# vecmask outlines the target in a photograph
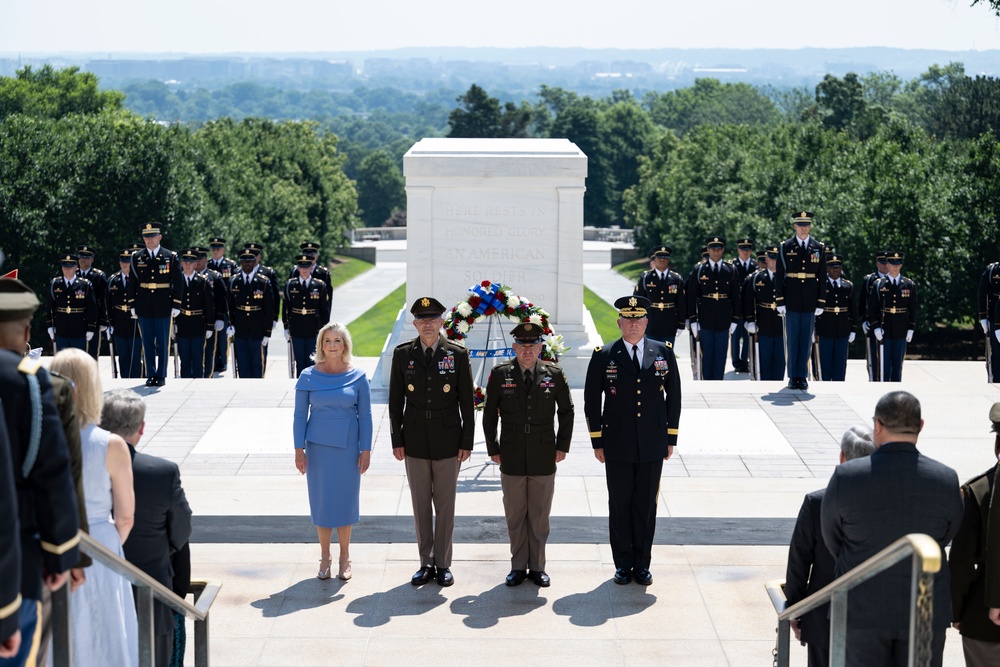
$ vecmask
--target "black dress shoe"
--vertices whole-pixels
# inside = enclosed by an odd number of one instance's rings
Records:
[[[156,380],[155,386],[165,386],[165,378],[161,377],[157,377]]]
[[[802,390],[807,390],[808,388],[808,383],[807,379],[803,378],[802,377],[799,381],[799,389]]]
[[[631,574],[629,570],[625,568],[619,568],[615,570],[614,579],[614,583],[621,585],[625,585],[630,583],[632,579]]]
[[[787,388],[795,390],[799,388],[798,382],[798,378],[790,378],[787,385]]]
[[[523,583],[527,576],[526,570],[521,570],[513,569],[506,577],[506,585],[511,587],[519,585]]]
[[[551,582],[548,574],[543,571],[531,571],[528,575],[537,586],[542,587],[549,587]]]
[[[148,387],[155,386],[155,378],[151,377],[146,379],[145,384]]]
[[[449,568],[437,568],[437,582],[440,586],[445,587],[451,586],[454,582],[453,576]]]
[[[648,569],[643,568],[634,571],[634,576],[636,583],[645,586],[651,585],[653,580],[651,573]]]
[[[411,584],[415,585],[415,586],[427,584],[435,575],[435,566],[422,566],[411,578]]]

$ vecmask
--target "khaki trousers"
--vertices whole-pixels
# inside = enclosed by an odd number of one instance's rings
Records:
[[[450,568],[453,548],[452,540],[454,523],[457,480],[460,467],[457,457],[437,460],[423,459],[406,456],[405,463],[414,516],[418,550],[422,567]]]
[[[554,492],[554,483],[555,475],[527,476],[501,474],[501,480],[505,513],[511,547],[511,567],[515,570],[543,571],[546,565],[545,548],[550,529],[549,519]]]

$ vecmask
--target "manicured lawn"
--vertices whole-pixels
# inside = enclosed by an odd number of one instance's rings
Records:
[[[379,356],[386,339],[393,327],[400,309],[405,306],[406,292],[405,282],[389,295],[385,297],[362,315],[347,325],[353,341],[353,356]]]
[[[585,286],[584,291],[585,306],[591,313],[604,344],[607,344],[622,336],[617,326],[618,312],[609,304]]]
[[[330,270],[330,287],[335,288],[355,277],[373,268],[374,265],[356,258],[343,256],[335,256],[333,261],[327,266]]]
[[[633,282],[637,281],[641,273],[649,269],[649,260],[646,258],[640,258],[614,266],[613,269],[626,277]]]

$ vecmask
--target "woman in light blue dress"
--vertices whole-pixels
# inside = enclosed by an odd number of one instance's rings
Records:
[[[82,476],[90,536],[124,560],[122,544],[126,541],[134,522],[135,504],[131,458],[127,444],[122,438],[96,426],[100,420],[103,398],[97,362],[82,350],[67,347],[54,356],[50,368],[73,381],[75,402],[81,428]],[[130,582],[95,560],[85,572],[85,583],[72,591],[70,600],[72,654],[75,665],[117,665],[132,667],[138,665],[137,617]]]
[[[330,551],[333,528],[337,529],[339,548],[339,579],[348,580],[352,575],[349,550],[352,525],[360,521],[359,500],[361,475],[369,468],[373,433],[369,382],[363,371],[350,365],[352,344],[348,329],[332,321],[318,331],[314,366],[304,369],[297,381],[293,428],[296,468],[306,475],[312,522],[316,525],[321,549],[319,579],[330,579],[332,561]]]

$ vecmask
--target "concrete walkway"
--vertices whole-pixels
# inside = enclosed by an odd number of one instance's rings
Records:
[[[355,577],[349,582],[315,580],[319,554],[309,516],[305,482],[293,466],[291,430],[294,391],[279,344],[273,347],[265,380],[169,380],[155,391],[134,380],[111,380],[108,360],[101,360],[105,387],[132,387],[147,397],[147,431],[138,449],[178,462],[195,518],[192,551],[194,577],[220,579],[224,584],[211,616],[212,665],[597,665],[656,665],[705,666],[770,664],[776,618],[762,586],[766,580],[784,577],[787,538],[805,493],[824,486],[837,460],[839,435],[850,425],[870,422],[874,404],[885,391],[900,387],[915,393],[923,402],[926,427],[919,444],[925,453],[955,468],[963,481],[995,464],[987,415],[1000,390],[986,383],[982,363],[907,361],[902,385],[868,384],[862,361],[852,361],[845,383],[812,383],[809,393],[786,390],[781,382],[694,382],[682,363],[683,410],[677,454],[663,469],[651,587],[617,586],[609,581],[614,570],[607,540],[607,493],[601,464],[594,460],[582,415],[582,391],[573,391],[577,411],[571,453],[559,467],[546,569],[554,582],[544,590],[529,583],[513,589],[502,584],[509,567],[498,468],[487,459],[479,425],[473,455],[460,474],[452,588],[410,586],[409,577],[418,566],[407,483],[402,464],[391,456],[386,404],[374,404],[375,438],[372,465],[361,486],[362,518],[350,547]],[[337,290],[333,315],[349,322],[351,309],[373,304],[395,287],[380,266]],[[631,291],[631,283],[607,269],[586,266],[585,283],[609,302]],[[962,665],[960,637],[949,630],[945,665]],[[793,644],[793,665],[805,665],[805,649]],[[378,359],[362,358],[356,363],[371,374]]]

